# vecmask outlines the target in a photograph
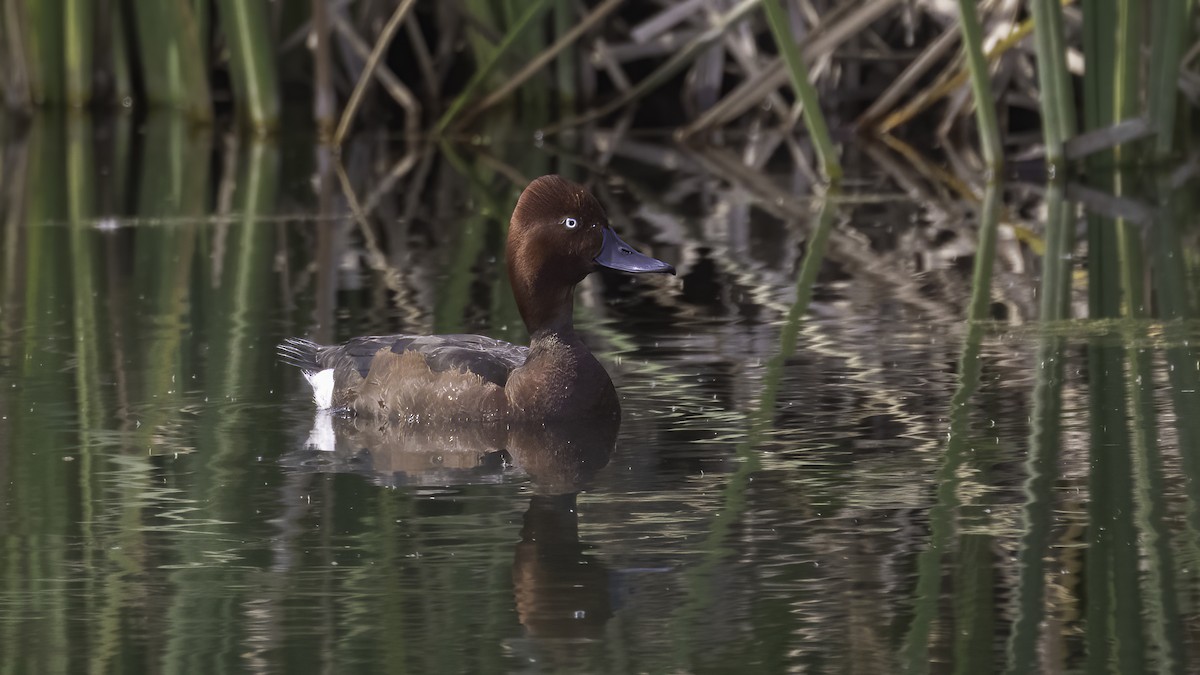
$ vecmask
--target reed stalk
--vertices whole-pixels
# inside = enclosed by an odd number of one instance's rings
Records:
[[[1184,643],[1178,597],[1175,562],[1171,532],[1166,521],[1168,490],[1166,486],[1162,454],[1159,444],[1160,423],[1156,403],[1154,349],[1141,343],[1149,313],[1145,283],[1147,272],[1140,228],[1126,221],[1117,220],[1117,229],[1120,266],[1120,283],[1125,300],[1123,304],[1122,341],[1125,345],[1130,377],[1126,380],[1129,405],[1137,513],[1136,526],[1138,539],[1144,543],[1143,559],[1146,635],[1153,640],[1153,648],[1170,667],[1162,668],[1162,672],[1183,672]]]
[[[211,24],[212,4],[213,0],[189,0],[196,25],[196,33],[198,37],[202,55],[207,63],[209,59],[209,53],[212,42],[211,35],[212,28]]]
[[[14,354],[11,370],[22,384],[7,394],[7,429],[16,432],[5,448],[61,448],[76,441],[74,423],[47,424],[44,410],[73,400],[77,362],[73,349],[50,348],[72,322],[72,294],[71,237],[67,227],[23,226],[21,299],[7,311],[22,314],[19,333],[12,335]],[[19,616],[38,611],[38,637],[32,641],[19,630],[3,633],[0,643],[9,670],[34,672],[65,672],[70,669],[70,598],[60,589],[30,586],[31,580],[46,579],[80,560],[73,554],[69,562],[60,546],[32,547],[9,544],[0,565],[4,596],[15,599],[5,609],[6,616]],[[9,452],[5,454],[4,498],[11,522],[35,523],[41,532],[77,533],[81,493],[75,487],[76,468],[68,469],[61,453]],[[24,225],[68,219],[71,190],[62,115],[56,113],[34,116],[27,135],[29,157]]]
[[[12,33],[9,28],[8,9],[7,2],[0,0],[0,35],[3,39],[0,43],[0,90],[4,95],[4,103],[10,103],[14,99],[9,92],[13,85],[13,81],[18,81],[23,73],[10,71],[14,65],[13,52],[15,51],[11,45]]]
[[[516,101],[519,114],[512,117],[513,121],[520,127],[529,128],[540,128],[553,119],[555,107],[552,103],[552,73],[542,72],[543,77],[530,81],[516,91]],[[554,12],[550,11],[549,20],[538,20],[535,29],[522,31],[508,58],[510,63],[525,63],[546,51],[546,28],[553,25]],[[519,20],[528,0],[504,0],[505,26],[512,26]],[[493,80],[508,80],[510,76],[507,72],[495,71],[493,75]],[[547,10],[553,9],[555,3],[547,2]]]
[[[465,39],[475,63],[485,63],[494,60],[498,42],[502,38],[504,24],[501,17],[497,15],[500,10],[498,0],[461,0],[463,24],[466,24]]]
[[[65,101],[71,107],[82,107],[88,105],[92,98],[93,49],[94,35],[93,21],[95,14],[93,7],[95,0],[63,0],[63,46]]]
[[[1118,0],[1116,31],[1117,46],[1115,51],[1116,61],[1116,75],[1114,95],[1114,124],[1136,117],[1139,112],[1139,79],[1142,15],[1141,2],[1132,0]]]
[[[959,0],[963,44],[974,96],[976,117],[983,157],[993,175],[999,174],[1003,163],[1003,152],[988,69],[982,46],[982,33],[978,18],[975,0]]]
[[[1196,277],[1188,268],[1188,250],[1184,234],[1189,226],[1195,209],[1194,194],[1189,190],[1172,189],[1163,179],[1159,190],[1162,196],[1157,212],[1160,218],[1149,231],[1154,254],[1151,265],[1157,309],[1163,326],[1166,346],[1164,357],[1180,458],[1183,475],[1191,477],[1200,475],[1200,415],[1195,414],[1200,406],[1200,349],[1195,345],[1193,328],[1200,313],[1197,298]],[[1186,514],[1188,546],[1180,557],[1185,560],[1194,560],[1200,557],[1196,542],[1200,540],[1200,481],[1190,479],[1182,482],[1187,495]]]
[[[1073,92],[1069,74],[1066,67],[1066,52],[1061,5],[1058,0],[1031,0],[1035,24],[1034,34],[1038,66],[1044,134],[1046,147],[1046,159],[1052,170],[1064,162],[1064,145],[1075,133]]]
[[[1140,112],[1140,80],[1139,71],[1142,64],[1140,56],[1141,48],[1142,6],[1140,0],[1118,0],[1116,32],[1114,99],[1114,124],[1137,117]],[[1129,147],[1123,144],[1115,147],[1115,153],[1118,163],[1132,160]]]
[[[208,211],[211,142],[207,133],[196,133],[189,117],[178,111],[161,110],[152,112],[145,119],[136,208],[139,215],[152,218],[183,218],[178,225],[148,228],[139,232],[133,247],[133,283],[135,288],[146,289],[137,304],[138,311],[156,330],[143,355],[145,367],[131,385],[135,399],[178,402],[183,395],[177,383],[182,379],[184,369],[182,345],[193,329],[184,319],[191,301],[191,279],[200,227],[198,217]],[[177,420],[180,410],[164,403],[147,409],[135,442],[150,452],[155,444],[156,430]]]
[[[560,121],[542,131],[548,135],[596,120],[628,106],[637,101],[671,78],[695,59],[697,55],[714,42],[722,38],[727,30],[758,6],[759,0],[742,0],[738,4],[712,20],[710,27],[692,38],[680,49],[651,73],[623,92],[609,103],[575,117]],[[686,129],[680,133],[683,138],[690,132]]]
[[[133,0],[141,59],[140,63],[147,97],[151,104],[181,110],[194,121],[209,122],[213,118],[206,64],[200,45],[198,26],[191,4],[186,0]]]
[[[259,133],[275,128],[278,122],[279,110],[279,85],[277,81],[274,52],[267,20],[267,9],[265,3],[240,0],[219,0],[219,20],[230,50],[231,72],[239,113]]]
[[[330,41],[331,31],[326,0],[312,0],[312,25],[314,41],[313,60],[314,81],[313,86],[313,115],[317,128],[319,137],[323,140],[330,140],[336,123],[336,98],[333,87]]]
[[[1160,2],[1153,5],[1148,93],[1148,117],[1157,134],[1153,150],[1155,159],[1164,160],[1174,153],[1175,124],[1178,96],[1178,82],[1184,38],[1188,31],[1192,14],[1192,0],[1180,0],[1173,2]]]
[[[768,373],[764,381],[758,409],[760,424],[765,424],[773,415],[780,381],[785,363],[794,355],[801,327],[810,306],[817,278],[821,269],[830,236],[839,211],[840,189],[835,187],[824,195],[816,220],[816,227],[808,243],[806,252],[799,269],[795,290],[795,297],[781,329],[779,354],[768,364]]]
[[[939,588],[943,580],[942,560],[956,530],[956,514],[961,503],[958,491],[963,475],[960,469],[969,460],[970,432],[969,403],[979,386],[982,367],[981,353],[985,319],[989,309],[1002,190],[999,182],[988,182],[980,214],[979,239],[972,279],[972,293],[967,312],[967,330],[959,363],[959,379],[950,405],[948,438],[941,465],[937,472],[937,500],[931,509],[928,544],[917,556],[917,576],[912,618],[903,648],[904,671],[909,673],[928,672],[930,646],[940,595]]]
[[[933,84],[923,90],[902,106],[887,115],[884,119],[874,126],[874,131],[879,134],[885,134],[909,121],[938,101],[943,99],[959,89],[970,77],[969,71],[961,70],[948,77],[944,74]],[[1004,54],[1020,44],[1033,30],[1033,21],[1028,19],[1018,25],[1006,36],[995,44],[985,55],[987,61],[996,61]],[[875,111],[871,116],[881,114]]]
[[[87,225],[96,211],[96,178],[92,119],[79,111],[71,111],[66,120],[66,187],[70,228],[70,257],[69,274],[72,281],[72,333],[75,361],[75,401],[77,412],[80,469],[77,489],[82,510],[80,523],[84,534],[83,560],[85,587],[89,600],[98,595],[94,563],[99,555],[96,534],[98,495],[104,491],[97,479],[101,462],[97,454],[96,441],[106,418],[103,400],[102,344],[111,333],[101,329],[101,317],[97,310],[97,289],[102,286],[96,232]]]
[[[483,111],[497,104],[527,81],[537,75],[540,70],[556,56],[560,57],[559,65],[561,69],[564,63],[561,59],[571,53],[567,48],[576,42],[583,33],[597,25],[605,17],[620,6],[626,0],[606,0],[588,14],[584,19],[567,30],[549,47],[528,62],[521,70],[502,85],[473,106],[471,110],[464,114],[461,123],[466,125]]]
[[[30,89],[30,79],[26,40],[24,33],[21,6],[21,0],[0,0],[0,12],[3,40],[0,44],[0,67],[5,71],[3,83],[4,95],[4,102],[12,108],[23,109],[30,107],[32,103],[32,95]]]
[[[705,553],[703,561],[684,575],[687,597],[674,613],[675,619],[671,624],[681,627],[675,641],[678,651],[697,652],[695,624],[712,613],[716,595],[713,591],[719,564],[732,553],[728,541],[750,503],[747,495],[755,473],[763,466],[757,448],[773,424],[779,387],[785,365],[795,351],[798,337],[809,308],[815,283],[822,266],[830,235],[839,211],[840,190],[835,186],[824,196],[807,249],[797,274],[795,297],[781,328],[779,352],[768,362],[757,407],[749,412],[746,440],[737,447],[737,455],[740,463],[722,491],[721,505],[708,528],[708,534],[702,546]],[[694,664],[681,652],[676,662],[690,666],[682,670],[694,670]]]
[[[802,103],[805,122],[817,153],[825,178],[832,183],[840,183],[842,170],[820,106],[818,95],[810,80],[807,66],[791,32],[787,15],[779,0],[761,0],[767,16],[767,21],[786,63],[795,93]]]
[[[1143,600],[1138,543],[1140,538],[1134,523],[1133,474],[1124,349],[1104,336],[1090,340],[1087,361],[1091,430],[1088,516],[1090,553],[1086,565],[1087,591],[1088,648],[1092,671],[1102,664],[1109,669],[1115,660],[1117,672],[1135,672],[1145,657]],[[1129,224],[1093,215],[1088,222],[1088,268],[1089,318],[1098,319],[1119,317],[1130,300],[1122,287],[1121,232]]]
[[[1115,80],[1116,66],[1113,44],[1116,28],[1114,11],[1089,11],[1083,13],[1083,26],[1082,45],[1088,72],[1083,79],[1085,129],[1089,131],[1111,126],[1114,118],[1113,109],[1114,96],[1113,85]]]
[[[356,114],[367,86],[397,30],[402,26],[405,18],[415,4],[415,0],[402,0],[381,32],[362,70],[339,122],[333,138],[334,147],[340,147]],[[233,2],[238,0],[227,0]]]
[[[127,103],[132,103],[135,94],[134,83],[134,65],[125,25],[118,6],[111,6],[110,14],[112,47],[111,51],[112,65],[113,88],[112,95],[118,105],[123,106]]]
[[[63,25],[55,4],[42,0],[24,0],[24,21],[17,28],[22,31],[27,45],[27,69],[31,99],[33,105],[57,104],[63,100]]]
[[[1039,670],[1038,642],[1045,613],[1045,553],[1048,549],[1054,521],[1055,494],[1054,487],[1060,475],[1059,464],[1062,442],[1062,394],[1066,342],[1063,336],[1051,330],[1043,329],[1038,343],[1028,458],[1025,463],[1026,477],[1024,485],[1025,502],[1022,508],[1022,532],[1017,555],[1017,585],[1014,600],[1014,619],[1008,642],[1008,674],[1018,675]],[[1064,199],[1062,185],[1052,180],[1048,185],[1046,198],[1047,210],[1039,314],[1039,319],[1043,324],[1061,321],[1067,318],[1071,277],[1070,244],[1073,230],[1072,205]]]
[[[559,115],[573,106],[577,96],[579,67],[579,54],[573,50],[563,50],[557,59],[555,74],[559,104]],[[577,13],[572,0],[558,0],[554,8],[554,25],[557,38],[556,44],[572,31],[572,27],[576,23]]]
[[[439,120],[434,129],[435,134],[442,135],[486,80],[491,76],[505,55],[516,43],[518,38],[526,28],[538,18],[546,7],[548,0],[531,0],[523,12],[514,22],[490,56],[488,60],[479,65],[471,79]]]
[[[266,218],[275,212],[281,164],[273,139],[249,138],[240,149],[236,181],[237,189],[233,199],[237,220],[230,235],[236,243],[228,248],[221,268],[224,278],[217,279],[222,291],[217,301],[224,305],[209,324],[214,333],[209,338],[216,343],[223,342],[224,364],[214,363],[210,381],[215,390],[224,393],[227,399],[238,396],[238,387],[260,386],[270,378],[270,369],[260,359],[248,357],[254,353],[254,341],[261,340],[274,285],[270,264],[275,232]],[[228,430],[234,417],[222,413],[213,426],[219,437]],[[217,443],[216,458],[229,453],[238,443]]]

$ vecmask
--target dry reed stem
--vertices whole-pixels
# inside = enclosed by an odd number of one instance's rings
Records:
[[[965,66],[961,66],[958,70],[948,77],[941,80],[918,94],[906,105],[889,115],[872,130],[877,134],[884,135],[897,127],[904,124],[936,102],[959,88],[968,81],[969,74]],[[1027,19],[1005,38],[997,43],[987,54],[988,62],[994,60],[1015,46],[1033,31],[1033,19]]]
[[[778,89],[787,83],[789,76],[782,59],[777,57],[761,71],[760,76],[749,79],[738,86],[715,105],[679,132],[679,138],[685,139],[707,129],[724,123],[739,116],[762,101],[770,92]],[[838,46],[863,30],[871,23],[891,10],[900,0],[873,0],[849,12],[844,19],[835,24],[818,26],[811,39],[800,52],[809,62],[827,56]]]
[[[549,47],[541,52],[501,87],[484,98],[469,111],[464,114],[457,124],[461,126],[467,124],[482,112],[498,103],[535,75],[550,61],[608,15],[620,7],[625,0],[606,0],[569,31],[563,35]]]
[[[416,138],[419,133],[421,116],[421,107],[408,88],[392,71],[386,64],[381,62],[376,65],[374,74],[392,97],[405,111],[405,120],[406,136],[410,139]],[[341,14],[333,13],[334,27],[346,40],[352,50],[369,62],[372,51]],[[341,139],[335,137],[335,144],[340,144]]]
[[[936,40],[908,65],[886,90],[880,95],[856,121],[854,126],[861,129],[871,125],[889,110],[907,93],[912,90],[918,80],[960,40],[961,32],[954,26],[950,26]]]
[[[368,60],[359,76],[358,80],[345,109],[342,115],[333,139],[334,147],[340,147],[360,104],[366,88],[386,49],[408,13],[416,3],[416,0],[401,0],[395,11],[378,38]]]

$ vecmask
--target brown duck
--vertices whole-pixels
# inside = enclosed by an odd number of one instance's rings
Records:
[[[528,348],[479,335],[402,335],[357,337],[341,345],[323,346],[302,338],[290,338],[278,347],[282,359],[300,368],[313,389],[317,408],[349,412],[359,417],[392,422],[478,421],[483,422],[546,421],[620,416],[619,402],[609,376],[573,328],[574,287],[599,266],[632,273],[675,272],[673,266],[635,251],[614,233],[599,202],[582,186],[553,175],[537,178],[522,192],[512,215],[505,249],[511,286],[531,340]]]

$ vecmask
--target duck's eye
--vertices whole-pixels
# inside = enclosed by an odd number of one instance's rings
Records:
[[[579,223],[577,219],[572,217],[566,217],[561,221],[564,226],[569,229],[573,229],[577,228]]]

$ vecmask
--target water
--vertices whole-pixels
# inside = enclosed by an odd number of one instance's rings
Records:
[[[168,119],[141,128],[49,118],[6,137],[0,214],[0,663],[7,672],[973,672],[1194,671],[1200,487],[1200,337],[1196,231],[1188,209],[1196,185],[1152,198],[1149,222],[1115,222],[1100,212],[1055,221],[1055,196],[1027,186],[1007,187],[991,284],[971,303],[979,207],[930,191],[912,200],[892,175],[861,172],[836,210],[806,200],[803,173],[743,174],[644,138],[618,147],[597,189],[624,238],[679,267],[678,278],[593,276],[579,289],[578,322],[612,374],[623,403],[620,429],[474,431],[431,437],[338,436],[334,452],[307,447],[315,422],[305,383],[272,352],[290,334],[330,341],[364,333],[469,331],[525,339],[502,272],[503,224],[523,179],[556,170],[586,180],[596,158],[584,140],[406,155],[403,144],[367,138],[336,160],[295,137],[262,144],[201,133]],[[1061,290],[1061,318],[1045,318],[1052,288]],[[542,448],[572,448],[573,461],[550,462]],[[1059,233],[1073,257],[1054,253]]]

